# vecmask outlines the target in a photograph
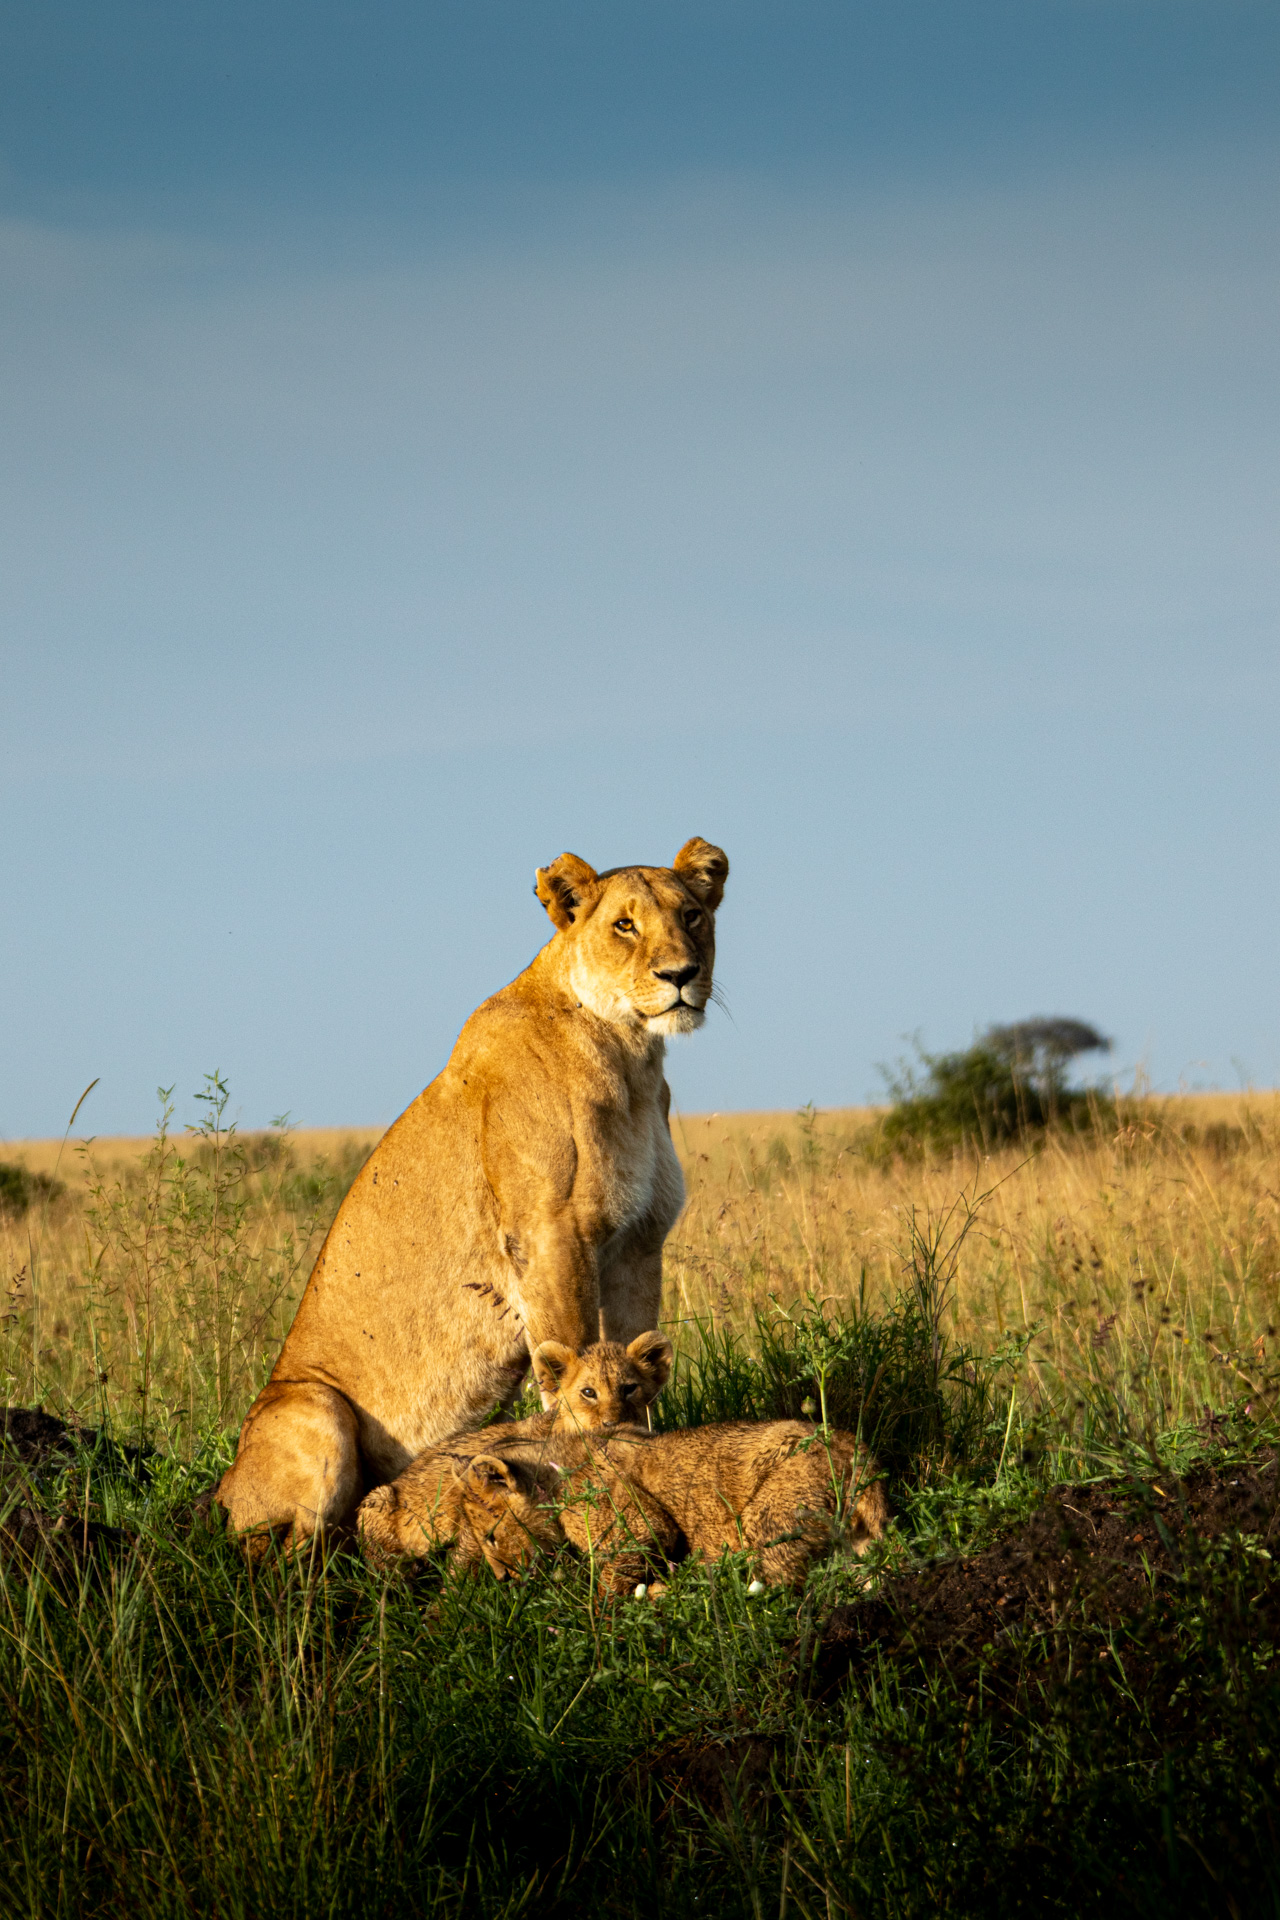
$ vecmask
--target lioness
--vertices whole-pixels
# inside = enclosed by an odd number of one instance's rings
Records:
[[[658,1319],[662,1245],[683,1201],[683,1183],[668,1130],[669,1093],[663,1071],[665,1036],[699,1027],[712,990],[715,916],[729,868],[724,852],[695,837],[680,850],[671,868],[627,867],[600,874],[570,853],[537,872],[536,890],[557,931],[525,971],[469,1018],[446,1067],[390,1129],[351,1188],[328,1234],[273,1372],[244,1421],[237,1456],[215,1495],[237,1533],[279,1533],[288,1546],[349,1523],[364,1489],[391,1480],[425,1447],[513,1399],[537,1343],[555,1339],[578,1351],[597,1338],[626,1342]]]

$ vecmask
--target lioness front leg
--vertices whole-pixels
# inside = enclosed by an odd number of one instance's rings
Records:
[[[662,1250],[661,1243],[655,1248],[626,1254],[609,1265],[600,1279],[599,1339],[627,1345],[641,1333],[658,1327],[662,1286]]]
[[[519,1250],[519,1297],[521,1317],[530,1353],[545,1340],[557,1340],[579,1353],[598,1338],[600,1294],[596,1245],[571,1214],[564,1211],[513,1236]]]
[[[363,1491],[356,1414],[348,1401],[332,1388],[309,1382],[272,1382],[264,1389],[242,1428],[236,1460],[221,1480],[214,1499],[225,1509],[232,1532],[242,1536],[255,1558],[275,1535],[288,1549],[297,1548],[317,1533],[333,1535],[349,1526]]]

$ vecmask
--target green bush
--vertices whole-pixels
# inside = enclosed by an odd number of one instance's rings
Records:
[[[972,1143],[985,1149],[1042,1131],[1051,1125],[1079,1126],[1089,1121],[1098,1090],[1072,1087],[1068,1080],[1068,1064],[1082,1053],[1109,1050],[1111,1042],[1091,1025],[1071,1018],[1054,1016],[988,1028],[964,1051],[932,1054],[917,1046],[917,1062],[901,1061],[896,1072],[883,1069],[892,1105],[875,1130],[873,1145],[887,1151],[948,1149]]]
[[[57,1198],[64,1190],[63,1184],[42,1173],[33,1173],[19,1163],[0,1162],[0,1212],[20,1219],[31,1207]]]

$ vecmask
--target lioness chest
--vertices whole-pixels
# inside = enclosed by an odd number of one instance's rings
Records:
[[[640,1108],[612,1112],[598,1129],[597,1154],[598,1203],[604,1235],[600,1256],[605,1262],[628,1245],[636,1234],[666,1236],[684,1204],[684,1181],[662,1109],[656,1100]]]

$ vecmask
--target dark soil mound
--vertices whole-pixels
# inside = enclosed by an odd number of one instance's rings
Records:
[[[51,1515],[25,1505],[11,1508],[0,1521],[0,1564],[18,1565],[25,1570],[40,1562],[66,1568],[72,1564],[116,1556],[131,1547],[134,1537],[122,1529],[68,1515]]]
[[[822,1632],[814,1666],[814,1686],[826,1694],[875,1655],[937,1655],[953,1672],[1045,1633],[1051,1642],[1084,1627],[1112,1627],[1150,1617],[1171,1583],[1195,1574],[1204,1543],[1226,1536],[1255,1536],[1257,1546],[1271,1550],[1280,1534],[1280,1479],[1275,1452],[1266,1451],[1244,1466],[1198,1468],[1181,1481],[1170,1476],[1145,1484],[1135,1480],[1056,1488],[1042,1509],[995,1547],[887,1580],[872,1598],[833,1610]]]
[[[146,1462],[151,1449],[119,1445],[98,1429],[70,1423],[37,1408],[0,1407],[0,1495],[42,1490],[87,1449],[92,1455],[93,1472],[145,1480],[151,1477]]]
[[[56,1461],[59,1466],[65,1464],[74,1451],[73,1431],[62,1420],[37,1408],[7,1407],[0,1410],[0,1459],[19,1462],[35,1473],[47,1468]]]

